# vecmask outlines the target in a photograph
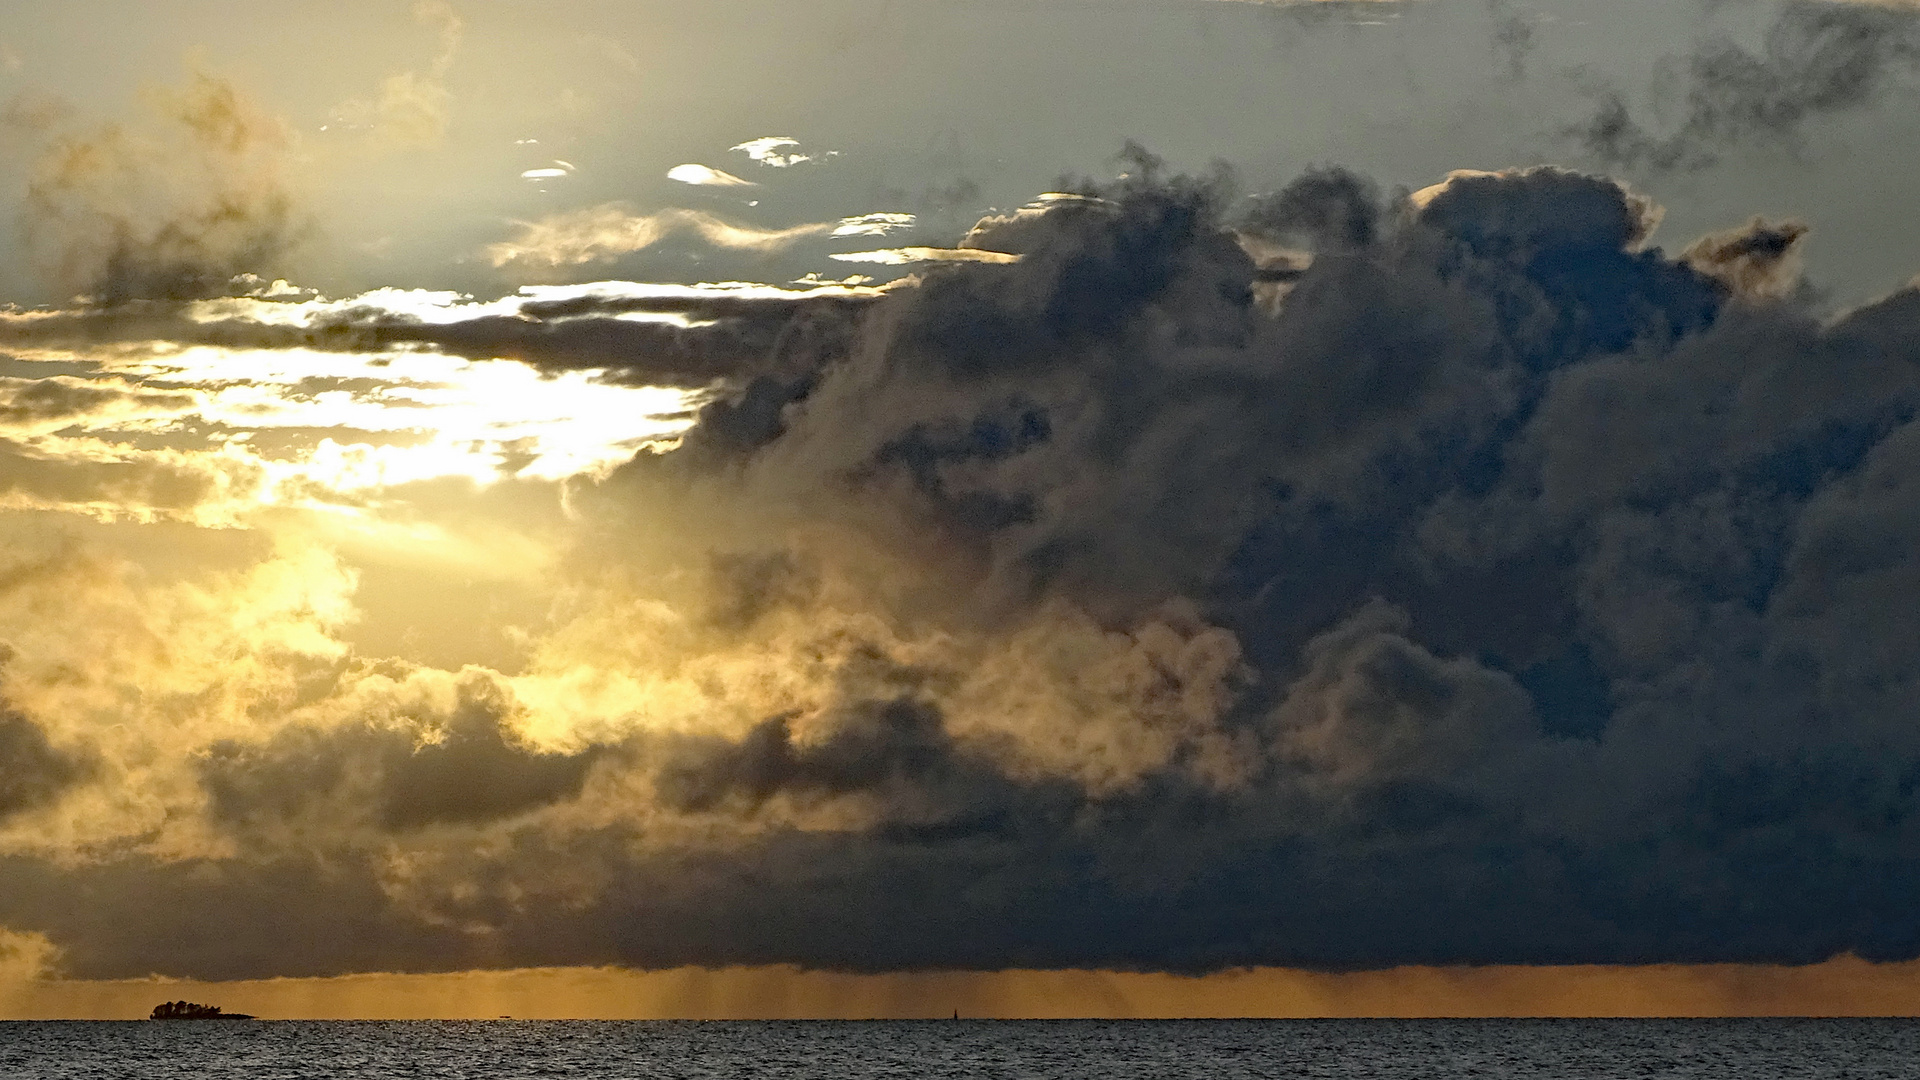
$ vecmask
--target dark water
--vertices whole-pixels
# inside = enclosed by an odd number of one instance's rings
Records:
[[[575,1077],[808,1078],[1080,1077],[1107,1080],[1138,1078],[1293,1077],[1307,1078],[1726,1077],[1920,1078],[1920,1020],[1500,1021],[622,1022],[0,1022],[0,1077],[8,1079],[145,1077],[269,1080],[330,1077],[413,1078]]]

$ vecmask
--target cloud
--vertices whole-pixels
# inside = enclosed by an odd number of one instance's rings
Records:
[[[45,734],[37,725],[17,714],[0,715],[0,750],[4,750],[5,769],[0,769],[0,818],[37,808],[55,800],[62,791],[82,779],[86,773],[84,763],[62,754],[48,743]]]
[[[1368,8],[1375,7],[1392,9],[1422,0],[1216,0],[1216,2],[1249,3],[1278,8],[1329,9],[1341,11],[1363,11]]]
[[[1737,295],[1777,299],[1786,296],[1800,283],[1798,243],[1810,229],[1806,224],[1794,221],[1771,223],[1756,216],[1746,226],[1701,237],[1682,251],[1681,259],[1697,270],[1722,281]]]
[[[202,396],[184,391],[147,391],[117,380],[86,380],[70,377],[52,376],[32,379],[0,377],[0,429],[11,435],[47,435],[82,424],[135,423],[148,419],[171,419],[203,403]]]
[[[147,112],[136,122],[83,125],[59,102],[25,99],[9,106],[7,124],[29,147],[32,158],[20,215],[26,255],[49,284],[66,296],[79,291],[109,306],[127,300],[187,299],[236,293],[236,278],[274,274],[311,233],[311,222],[300,211],[300,173],[312,167],[314,147],[303,144],[293,128],[223,77],[196,71],[183,87],[154,89],[146,95]],[[462,20],[442,0],[420,0],[413,9],[417,20],[435,29],[440,45],[427,73],[407,72],[387,80],[378,99],[344,105],[335,121],[362,132],[376,150],[430,146],[442,139],[451,98],[443,83],[458,49]]]
[[[941,248],[918,246],[896,248],[830,254],[830,258],[841,261],[893,265],[902,265],[920,262],[962,262],[1006,264],[1019,261],[1021,255],[973,248]]]
[[[445,137],[453,98],[445,83],[457,55],[465,23],[447,0],[416,0],[412,8],[415,21],[435,31],[438,47],[425,72],[409,70],[385,78],[376,98],[351,100],[335,108],[329,125],[357,133],[378,149],[421,149],[439,145]]]
[[[729,151],[745,153],[751,160],[764,166],[782,168],[817,160],[817,155],[798,153],[799,142],[793,138],[778,136],[767,136],[746,141],[731,147]]]
[[[832,236],[883,236],[898,230],[913,227],[917,216],[908,213],[878,212],[844,218],[832,231]]]
[[[1749,637],[1779,614],[1741,590],[1782,588],[1783,516],[1848,462],[1825,421],[1767,407],[1787,397],[1819,416],[1838,408],[1870,443],[1894,430],[1915,387],[1895,353],[1879,354],[1812,405],[1803,393],[1734,389],[1719,380],[1831,379],[1823,350],[1858,347],[1860,313],[1824,329],[1787,303],[1749,295],[1646,246],[1658,209],[1613,181],[1556,170],[1458,175],[1394,209],[1357,178],[1314,172],[1234,225],[1299,243],[1313,256],[1270,319],[1246,300],[1257,270],[1223,230],[1207,185],[1144,180],[1025,215],[1024,259],[1005,267],[939,266],[919,287],[890,295],[866,347],[764,413],[751,396],[697,424],[682,452],[708,446],[701,428],[725,422],[734,465],[763,480],[761,503],[853,484],[857,507],[881,505],[910,550],[938,551],[980,607],[1024,626],[1030,604],[1055,604],[1125,627],[1186,596],[1258,677],[1182,677],[1196,726],[1126,766],[1098,771],[1090,744],[1043,753],[1049,738],[1115,718],[1106,747],[1152,730],[1136,702],[1067,722],[1050,705],[999,727],[973,727],[962,694],[940,680],[987,668],[912,656],[914,694],[944,716],[924,774],[883,767],[895,750],[871,749],[865,842],[768,838],[753,857],[758,867],[849,863],[913,879],[908,844],[992,858],[1012,899],[964,907],[968,918],[1050,926],[1060,880],[1026,852],[1083,860],[1076,911],[1099,910],[1100,938],[1005,936],[996,955],[1090,964],[1116,946],[1144,966],[1244,959],[1350,965],[1429,959],[1798,958],[1887,945],[1796,937],[1796,903],[1769,908],[1778,936],[1720,921],[1699,934],[1640,911],[1682,880],[1723,900],[1781,891],[1713,856],[1721,844],[1797,847],[1806,835],[1727,819],[1686,850],[1654,855],[1635,846],[1703,805],[1743,805],[1726,761],[1804,761],[1696,720],[1704,707],[1751,718],[1781,709]],[[738,730],[699,784],[675,781],[673,804],[710,813],[822,798],[801,738],[776,725]],[[941,923],[860,905],[867,941],[818,943],[815,916],[743,902],[738,915],[811,963],[851,954],[853,966],[952,962]],[[1146,852],[1160,797],[1134,794],[1145,776],[1182,791],[1240,791],[1246,818],[1196,793],[1221,848],[1175,866]],[[1215,873],[1263,897],[1222,941],[1304,923],[1313,934],[1198,956],[1154,929],[1216,904]],[[1078,789],[1142,828],[1025,836]],[[1066,675],[1038,664],[1037,641],[1082,640],[1055,628],[1021,640],[1017,701],[1041,701]],[[1700,665],[1729,677],[1725,706],[1704,706],[1695,688]],[[1516,852],[1530,869],[1496,887],[1494,852]],[[1695,392],[1746,402],[1718,419]],[[1777,341],[1754,368],[1755,338]],[[1440,897],[1411,883],[1449,880]],[[1825,752],[1866,768],[1843,744]]]
[[[518,264],[563,266],[611,260],[646,248],[674,234],[689,233],[714,246],[743,251],[770,252],[784,248],[802,239],[831,234],[834,224],[807,224],[780,229],[766,229],[731,223],[701,210],[669,209],[649,214],[636,214],[624,205],[615,203],[521,223],[515,238],[489,245],[486,253],[495,267]]]
[[[1800,225],[1752,222],[1669,253],[1651,244],[1659,207],[1615,179],[1556,168],[1457,173],[1408,195],[1328,167],[1251,201],[1224,182],[1147,170],[981,221],[962,250],[1000,262],[936,261],[887,290],[600,286],[533,289],[491,302],[401,293],[331,302],[258,297],[7,314],[8,348],[40,359],[92,333],[106,373],[3,386],[22,448],[4,474],[38,484],[29,437],[72,415],[131,425],[222,392],[200,340],[246,341],[253,369],[367,359],[447,382],[461,354],[520,350],[550,373],[592,356],[605,384],[675,378],[698,387],[677,443],[553,484],[537,542],[471,564],[504,575],[539,553],[510,657],[490,666],[381,655],[352,645],[356,614],[409,598],[305,530],[275,531],[244,559],[168,572],[80,544],[0,573],[5,695],[30,778],[0,828],[0,925],[45,936],[74,975],[225,978],[552,965],[790,964],[842,972],[1088,968],[1194,973],[1265,964],[1344,970],[1395,965],[1764,962],[1913,958],[1916,687],[1920,440],[1920,295],[1911,289],[1823,318],[1792,282]],[[651,217],[603,207],[518,237],[528,250],[611,251]],[[429,511],[395,488],[361,513],[412,527]],[[139,382],[126,367],[172,357],[171,386]],[[685,211],[647,226],[703,234],[713,219]],[[501,402],[535,397],[526,381],[501,384]]]
[[[331,302],[291,288],[266,296],[7,313],[0,322],[14,375],[0,378],[0,501],[12,509],[62,510],[103,520],[185,521],[236,527],[287,506],[356,508],[394,488],[453,477],[481,487],[512,481],[558,481],[610,470],[642,446],[668,443],[684,425],[695,393],[763,358],[771,370],[806,362],[805,322],[826,335],[833,317],[825,306],[796,319],[794,300],[820,292],[715,288],[624,291],[593,286],[536,289],[502,301],[478,302],[452,295],[389,291]],[[707,334],[688,334],[695,322],[707,323]]]
[[[510,691],[481,672],[470,672],[450,681],[426,671],[396,681],[372,680],[355,691],[364,709],[390,717],[389,723],[345,729],[290,728],[265,745],[233,740],[213,744],[201,765],[213,815],[240,828],[273,828],[304,820],[334,828],[347,816],[370,814],[373,828],[405,832],[437,825],[485,824],[577,796],[598,749],[572,754],[542,753],[523,744]]]
[[[576,170],[571,163],[559,160],[555,160],[552,167],[528,169],[520,174],[521,178],[532,181],[543,181],[563,178],[572,175]]]
[[[237,274],[270,270],[304,235],[287,173],[293,136],[284,123],[263,111],[226,81],[198,73],[184,90],[153,94],[154,124],[140,129],[111,124],[87,131],[51,123],[27,184],[23,214],[26,249],[50,280],[63,289],[83,290],[107,305],[134,298],[185,298],[224,294]]]
[[[0,927],[0,1007],[5,1007],[14,1015],[44,987],[57,968],[59,950],[43,934],[15,932]]]
[[[1649,198],[1632,193],[1613,180],[1542,167],[1520,172],[1495,173],[1457,169],[1444,182],[1413,192],[1408,201],[1427,220],[1481,254],[1527,259],[1543,252],[1593,246],[1610,251],[1637,248],[1651,236],[1663,213]],[[1336,187],[1322,196],[1342,208],[1353,195]],[[1348,226],[1348,241],[1364,236],[1367,229]],[[1307,182],[1318,186],[1317,176]]]
[[[77,385],[70,377],[19,382],[13,418],[23,431],[49,433],[95,416],[121,423],[159,422],[191,412],[204,395],[178,388],[129,394],[127,378],[164,381],[186,375],[232,383],[282,383],[294,387],[370,380],[417,394],[419,385],[462,381],[462,365],[447,366],[419,356],[396,363],[391,354],[425,349],[474,361],[508,359],[527,363],[544,372],[602,371],[623,385],[697,388],[763,374],[810,370],[849,342],[859,312],[882,294],[878,289],[835,284],[796,289],[740,285],[652,286],[607,281],[573,286],[531,286],[499,300],[477,301],[454,294],[385,289],[336,301],[298,295],[278,298],[238,297],[188,303],[143,304],[0,313],[0,345],[47,363],[85,362],[104,348],[120,358]],[[280,355],[307,351],[306,360],[263,367],[261,355]],[[323,361],[324,354],[359,354],[369,359]],[[182,366],[179,353],[188,351],[206,367]],[[76,396],[92,401],[83,416]]]
[[[240,511],[257,506],[270,469],[255,456],[219,449],[208,451],[136,448],[117,441],[81,436],[0,441],[0,463],[4,464],[4,479],[0,479],[0,506],[11,511],[57,511],[105,521],[142,522],[177,521],[212,528],[236,525]]]
[[[732,174],[700,164],[683,164],[674,167],[667,172],[667,178],[690,185],[731,187],[738,186],[757,186],[754,182],[746,180]]]
[[[1662,171],[1704,169],[1734,151],[1800,152],[1806,130],[1820,121],[1877,105],[1897,93],[1901,73],[1910,73],[1920,61],[1920,9],[1911,3],[1832,0],[1789,0],[1756,50],[1722,39],[1703,46],[1685,59],[1678,125],[1664,135],[1647,130],[1617,90],[1601,90],[1594,115],[1568,131],[1591,157],[1605,164]]]
[[[639,215],[623,204],[611,203],[584,210],[554,215],[535,222],[521,222],[516,237],[487,246],[488,257],[496,267],[518,264],[563,266],[611,260],[652,246],[672,236],[690,234],[709,244],[731,250],[764,253],[776,252],[809,238],[882,235],[913,225],[913,214],[873,213],[844,218],[835,222],[808,223],[780,228],[763,228],[733,223],[703,211],[674,208]]]
[[[1369,180],[1349,171],[1332,167],[1312,168],[1281,191],[1261,198],[1246,218],[1251,232],[1304,243],[1309,250],[1350,250],[1367,248],[1375,242],[1382,226],[1381,195]]]

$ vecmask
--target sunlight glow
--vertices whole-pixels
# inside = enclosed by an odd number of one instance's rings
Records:
[[[680,389],[618,385],[592,369],[546,374],[514,360],[471,360],[423,351],[360,354],[301,349],[270,350],[156,346],[149,349],[94,356],[95,378],[62,376],[57,386],[102,394],[102,401],[81,411],[4,423],[1,434],[33,461],[147,477],[131,492],[125,479],[112,479],[97,497],[16,490],[7,496],[11,506],[69,509],[102,519],[183,517],[204,524],[232,523],[253,507],[361,503],[385,488],[455,477],[483,486],[508,478],[557,481],[576,476],[601,477],[645,447],[674,440],[702,395]],[[140,499],[155,485],[199,493],[186,507]],[[54,352],[22,359],[72,363],[75,357]]]

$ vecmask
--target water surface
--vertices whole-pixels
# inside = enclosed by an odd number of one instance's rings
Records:
[[[1920,1020],[1083,1021],[663,1022],[535,1021],[449,1022],[0,1022],[0,1077],[52,1080],[134,1077],[269,1080],[348,1077],[411,1078],[629,1077],[634,1078],[1082,1078],[1110,1080],[1240,1077],[1335,1078],[1696,1078],[1920,1078]]]

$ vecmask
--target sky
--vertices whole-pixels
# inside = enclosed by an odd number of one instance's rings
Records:
[[[0,911],[0,1015],[133,1017],[178,996],[271,1016],[1461,1015],[1911,1012],[1920,998],[1920,486],[1920,6],[1889,0],[1312,0],[863,0],[520,4],[358,1],[320,7],[106,3],[21,7],[0,18]]]

